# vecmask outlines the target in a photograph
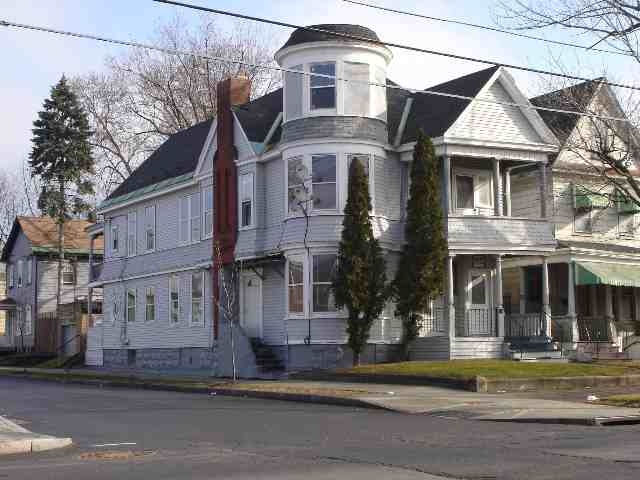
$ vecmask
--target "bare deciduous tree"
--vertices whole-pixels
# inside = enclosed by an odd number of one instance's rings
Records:
[[[170,23],[160,26],[150,43],[168,52],[162,52],[140,48],[106,59],[106,73],[88,75],[75,80],[74,86],[89,116],[94,133],[92,140],[98,164],[96,169],[101,189],[105,195],[130,175],[140,162],[168,136],[214,116],[216,111],[216,86],[219,81],[229,76],[244,75],[251,80],[253,98],[269,91],[279,84],[280,76],[272,70],[230,62],[216,61],[212,57],[224,58],[255,65],[268,65],[272,63],[271,41],[264,30],[237,25],[228,33],[204,16],[198,28],[191,28],[178,16]],[[188,52],[191,54],[173,54],[168,51]]]
[[[34,215],[38,213],[36,206],[39,190],[37,185],[31,180],[28,170],[28,165],[25,164],[23,172],[11,172],[0,169],[0,249],[2,248],[10,233],[15,218],[20,215]]]

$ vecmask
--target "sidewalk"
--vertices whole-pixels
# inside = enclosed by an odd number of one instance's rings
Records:
[[[5,418],[0,415],[0,455],[27,453],[43,451],[66,447],[72,444],[72,438],[60,438],[46,435],[36,434],[29,431]]]
[[[506,393],[493,394],[472,392],[429,386],[415,386],[299,380],[264,381],[244,381],[233,383],[224,379],[191,375],[179,378],[160,375],[135,373],[125,376],[121,373],[101,373],[94,370],[73,370],[67,373],[63,370],[21,369],[1,368],[0,374],[57,381],[130,388],[140,388],[283,400],[382,409],[407,414],[420,414],[488,421],[498,421],[597,425],[621,423],[640,423],[640,409],[617,407],[586,403],[586,392],[583,401],[560,399],[528,398],[525,393],[516,394]]]

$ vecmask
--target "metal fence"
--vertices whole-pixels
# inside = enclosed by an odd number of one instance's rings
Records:
[[[419,323],[419,336],[422,337],[447,335],[447,323],[445,317],[445,307],[441,306],[433,306],[429,312],[422,313]]]

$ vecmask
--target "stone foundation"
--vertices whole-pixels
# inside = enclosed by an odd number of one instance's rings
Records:
[[[166,349],[155,348],[153,349],[103,349],[103,366],[108,367],[122,367],[158,369],[165,369],[169,368],[178,369],[207,369],[211,368],[213,354],[208,348],[188,348]]]

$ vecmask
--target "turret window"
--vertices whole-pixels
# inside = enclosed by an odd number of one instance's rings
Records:
[[[310,65],[310,73],[312,74],[310,78],[310,110],[325,109],[336,109],[336,84],[335,80],[336,72],[336,66],[334,62],[328,62],[326,63],[318,63]]]
[[[369,65],[364,63],[344,62],[344,76],[346,80],[344,94],[344,104],[345,114],[350,115],[366,116],[369,115],[370,97],[369,72]]]

